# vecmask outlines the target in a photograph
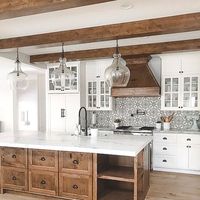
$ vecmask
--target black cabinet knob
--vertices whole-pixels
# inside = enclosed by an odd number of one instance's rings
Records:
[[[41,157],[41,161],[45,161],[46,160],[45,157]]]
[[[13,181],[17,180],[16,176],[13,176],[12,179]]]
[[[78,189],[78,187],[75,183],[75,185],[73,185],[73,189]]]
[[[73,164],[78,165],[79,163],[79,161],[77,160],[73,160]]]
[[[43,180],[41,182],[42,185],[46,184],[46,182],[47,181]]]
[[[12,156],[13,159],[16,159],[16,155],[14,153]]]

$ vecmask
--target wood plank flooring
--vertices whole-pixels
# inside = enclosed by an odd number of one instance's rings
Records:
[[[151,175],[151,186],[148,194],[146,200],[200,200],[200,175],[191,175],[174,173],[158,172],[153,172]],[[3,194],[5,195],[0,195],[0,200],[42,200],[42,198],[37,198],[29,197],[13,194]]]

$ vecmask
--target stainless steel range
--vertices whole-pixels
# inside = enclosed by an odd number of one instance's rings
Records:
[[[139,127],[125,126],[122,126],[118,127],[118,128],[114,130],[114,134],[126,135],[130,135],[147,136],[153,136],[153,133],[154,127]],[[153,168],[153,141],[150,145],[150,155],[151,171]]]

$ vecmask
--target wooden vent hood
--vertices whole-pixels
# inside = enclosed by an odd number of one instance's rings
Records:
[[[151,58],[152,57],[144,57],[142,58],[126,59],[127,65],[129,67],[130,71],[130,79],[128,84],[127,87],[121,88],[112,88],[111,96],[115,97],[138,97],[145,96],[147,97],[160,96],[160,87],[153,74],[148,64],[148,63]]]

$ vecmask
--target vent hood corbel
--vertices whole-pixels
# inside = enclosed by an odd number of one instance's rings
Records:
[[[130,72],[130,79],[128,84],[127,87],[121,88],[112,88],[111,96],[115,97],[140,97],[144,96],[149,97],[160,96],[160,86],[154,76],[148,64],[148,63],[151,59],[150,55],[149,57],[131,58],[127,58],[126,60],[128,68],[129,66]]]

